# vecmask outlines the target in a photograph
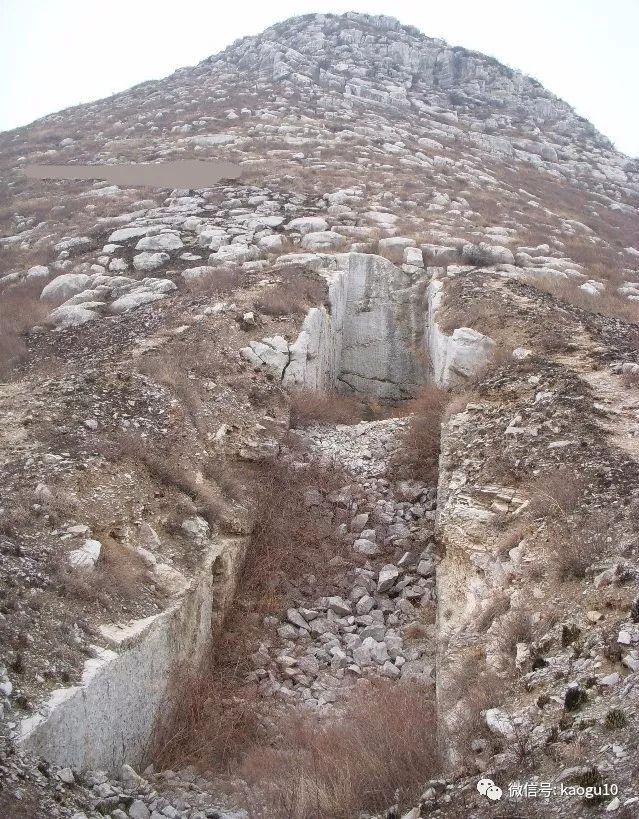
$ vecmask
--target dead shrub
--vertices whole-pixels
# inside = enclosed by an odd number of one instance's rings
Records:
[[[140,591],[140,585],[147,575],[147,568],[141,556],[133,549],[129,548],[109,535],[98,532],[96,537],[102,545],[100,560],[98,564],[103,579],[107,581],[107,588],[114,589],[119,597],[130,600],[136,598]]]
[[[84,571],[79,571],[66,564],[53,566],[52,576],[56,585],[58,594],[62,597],[82,601],[86,603],[97,603],[106,608],[110,608],[112,601],[107,591],[109,587],[100,570],[96,568],[92,572]]]
[[[484,660],[478,651],[474,650],[461,661],[455,671],[449,678],[447,687],[443,694],[451,705],[459,703],[451,722],[448,743],[465,753],[469,750],[471,741],[478,738],[492,739],[483,714],[485,710],[499,705],[504,699],[509,683],[508,679],[486,670]]]
[[[588,487],[586,479],[568,467],[561,467],[556,470],[544,471],[530,485],[530,502],[528,508],[528,514],[534,518],[543,516],[547,519],[564,519],[576,510],[579,505],[585,498]]]
[[[202,276],[195,278],[191,278],[186,281],[186,289],[195,296],[208,296],[212,294],[223,294],[231,292],[238,289],[246,284],[246,273],[238,268],[220,266]]]
[[[26,358],[27,348],[24,339],[24,334],[36,325],[44,320],[47,314],[47,310],[36,294],[33,288],[24,286],[8,292],[4,290],[0,297],[0,376],[4,375]]]
[[[635,388],[639,387],[639,371],[631,371],[623,373],[622,377],[624,386],[628,388]]]
[[[299,315],[305,313],[310,306],[318,306],[324,303],[326,299],[326,284],[318,280],[303,278],[303,279],[275,285],[262,294],[255,302],[256,309],[263,314],[272,316]]]
[[[333,393],[325,393],[308,390],[295,391],[291,396],[290,409],[290,428],[301,428],[315,423],[324,424],[354,424],[360,422],[363,418],[362,406],[355,396]]]
[[[417,397],[407,403],[406,411],[412,414],[409,423],[402,435],[400,447],[393,460],[393,467],[399,476],[432,481],[436,478],[440,451],[441,425],[448,399],[448,393],[442,389],[431,385],[424,388]]]
[[[156,725],[147,756],[159,770],[182,767],[189,764],[215,771],[228,771],[241,755],[258,742],[261,734],[259,704],[248,690],[240,691],[239,685],[241,680],[237,667],[227,661],[232,658],[237,658],[240,644],[236,642],[222,667],[211,654],[199,670],[176,671],[172,677],[160,718]],[[217,649],[220,656],[229,649],[228,641],[223,640]]]
[[[510,658],[514,658],[516,647],[518,643],[527,643],[531,641],[533,632],[532,617],[530,611],[523,609],[516,609],[510,611],[501,618],[497,626],[497,642],[500,650]]]
[[[280,739],[274,747],[259,747],[249,752],[237,772],[268,806],[267,813],[275,819],[339,819],[346,816],[357,816],[363,811],[378,813],[396,801],[405,808],[418,798],[423,782],[437,773],[439,764],[435,741],[435,722],[432,696],[429,689],[416,683],[396,683],[380,682],[357,691],[338,720],[323,724],[311,717],[292,720],[282,726]]]
[[[343,545],[339,539],[329,516],[322,515],[315,503],[321,497],[342,487],[345,482],[339,472],[311,463],[298,469],[280,460],[256,466],[253,478],[254,522],[250,543],[241,578],[243,593],[250,597],[256,609],[271,610],[281,604],[286,595],[290,581],[314,571],[326,582],[330,582],[327,571],[330,559],[340,554]],[[316,587],[312,593],[319,593]]]
[[[608,542],[608,528],[603,524],[590,525],[586,519],[572,521],[570,525],[555,524],[549,527],[548,531],[546,551],[558,580],[583,579],[586,575],[588,568],[605,554]]]

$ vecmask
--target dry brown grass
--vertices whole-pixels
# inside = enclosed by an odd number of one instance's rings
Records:
[[[472,651],[457,664],[448,680],[448,687],[441,693],[452,708],[456,703],[460,704],[450,726],[450,734],[444,742],[465,754],[469,751],[472,740],[480,738],[492,739],[483,714],[486,709],[497,706],[503,702],[509,685],[509,679],[486,669],[482,649],[477,649]]]
[[[569,279],[562,279],[551,276],[527,276],[526,283],[535,288],[551,295],[561,301],[586,311],[614,318],[618,318],[631,323],[639,323],[639,306],[636,302],[632,302],[617,293],[613,286],[609,285],[601,295],[597,296],[590,295],[579,288],[579,283]]]
[[[354,424],[364,419],[363,407],[360,401],[352,395],[343,395],[336,393],[325,393],[308,390],[301,390],[291,394],[290,411],[290,427],[295,428],[301,428],[315,423],[326,424]]]
[[[259,747],[248,753],[238,772],[260,801],[266,800],[268,816],[275,819],[338,819],[359,815],[361,811],[379,812],[396,802],[405,808],[418,798],[424,782],[439,771],[439,762],[436,749],[432,690],[415,683],[397,683],[379,682],[357,691],[338,720],[323,724],[310,717],[290,721],[281,727],[281,737],[274,747]]]
[[[433,480],[437,474],[441,436],[441,426],[449,396],[445,390],[429,385],[424,388],[416,398],[408,402],[406,409],[411,415],[409,423],[401,438],[401,445],[393,461],[393,465],[398,475],[423,480]]]
[[[224,294],[232,292],[246,285],[247,277],[245,272],[241,268],[221,266],[200,277],[189,279],[185,282],[186,289],[195,296],[208,296],[212,294]]]
[[[200,670],[179,675],[172,685],[172,694],[162,710],[164,715],[157,725],[149,758],[164,767],[192,764],[221,771],[229,770],[262,735],[261,710],[253,689],[245,683],[250,668],[250,656],[264,637],[263,617],[293,604],[291,582],[313,571],[320,580],[313,583],[313,592],[331,591],[329,562],[342,548],[333,525],[307,504],[307,491],[314,488],[325,494],[344,485],[338,473],[312,465],[298,471],[280,461],[254,465],[252,477],[255,521],[244,565],[239,578],[233,606],[225,621],[224,633]]]
[[[326,301],[326,286],[324,282],[307,278],[299,281],[278,284],[265,291],[255,302],[256,309],[263,314],[273,316],[298,315],[304,314],[310,306],[319,306]]]
[[[550,564],[558,580],[583,579],[591,565],[603,557],[608,548],[608,528],[596,519],[581,518],[571,521],[569,526],[564,522],[548,527],[546,550]]]
[[[235,642],[231,645],[227,636],[218,646],[218,658],[211,654],[200,669],[195,672],[191,669],[176,671],[171,680],[169,693],[161,710],[147,756],[160,770],[190,764],[209,770],[228,771],[246,751],[259,741],[261,724],[259,703],[248,688],[242,688],[242,673],[246,671],[241,655],[241,649],[248,655],[248,645],[245,640]]]
[[[562,520],[575,511],[584,499],[588,488],[588,483],[584,477],[568,467],[562,467],[555,470],[546,470],[539,474],[529,485],[530,502],[527,510],[529,515],[534,518],[539,517]]]
[[[0,296],[0,377],[6,374],[15,366],[25,359],[27,355],[27,348],[24,338],[26,332],[44,320],[47,314],[47,309],[39,299],[35,289],[30,287],[21,287],[8,292],[3,292]]]
[[[128,459],[138,464],[144,464],[151,476],[166,486],[181,491],[193,501],[196,511],[212,525],[226,526],[230,514],[229,507],[219,487],[208,481],[198,478],[191,465],[183,465],[178,457],[168,449],[164,451],[150,446],[148,441],[133,435],[121,434],[104,444],[105,454],[111,459]]]
[[[290,582],[313,571],[326,582],[330,582],[327,569],[330,559],[340,554],[343,546],[330,519],[320,514],[316,508],[309,506],[308,490],[318,491],[322,496],[343,486],[346,482],[339,472],[311,464],[302,469],[296,469],[280,461],[256,466],[253,482],[255,521],[241,581],[243,593],[251,597],[254,607],[268,611],[285,605]]]

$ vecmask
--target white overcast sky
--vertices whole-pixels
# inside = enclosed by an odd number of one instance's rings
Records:
[[[5,0],[0,0],[0,130],[8,130],[69,106],[107,96],[147,80],[160,78],[183,66],[192,65],[226,47],[239,37],[255,34],[277,21],[309,12],[344,12],[350,10],[392,15],[430,35],[487,54],[538,79],[550,90],[566,100],[625,152],[639,157],[639,110],[636,87],[639,70],[639,0],[374,0],[338,2],[274,0],[270,2],[198,0]]]

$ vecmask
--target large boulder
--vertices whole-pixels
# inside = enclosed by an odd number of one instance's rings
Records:
[[[183,247],[183,243],[178,233],[172,232],[168,232],[158,234],[154,236],[147,236],[139,240],[136,246],[136,250],[145,251],[161,251],[166,252],[180,249]]]
[[[166,263],[170,258],[169,254],[164,252],[151,252],[145,251],[134,256],[133,261],[134,268],[139,271],[151,271],[157,269]]]
[[[47,284],[43,289],[41,295],[41,299],[54,303],[61,304],[73,296],[85,290],[89,286],[92,277],[81,273],[70,273],[60,275]]]
[[[286,229],[296,231],[304,235],[310,233],[328,231],[328,224],[324,218],[316,216],[309,216],[307,217],[299,217],[292,220],[286,225]]]
[[[345,238],[337,232],[331,231],[310,232],[303,236],[301,244],[302,248],[309,251],[331,251],[339,248],[345,243]]]
[[[126,227],[115,230],[109,237],[109,243],[125,242],[131,239],[135,238],[139,239],[140,237],[145,236],[149,229],[148,227]]]
[[[128,312],[139,307],[165,298],[165,294],[154,292],[145,288],[140,288],[122,296],[114,301],[110,306],[110,312],[116,314]]]
[[[209,264],[230,263],[240,263],[255,260],[258,254],[255,246],[238,243],[228,245],[224,245],[219,248],[217,252],[210,255],[208,260]]]
[[[97,318],[98,314],[86,305],[64,305],[52,311],[49,316],[49,320],[57,327],[71,327],[83,325]]]

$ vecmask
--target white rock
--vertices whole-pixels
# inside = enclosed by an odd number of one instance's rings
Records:
[[[378,578],[377,589],[380,593],[384,592],[391,588],[400,575],[400,571],[394,564],[387,564],[380,570]]]
[[[309,216],[307,217],[299,217],[292,220],[286,225],[286,229],[296,231],[303,235],[316,232],[323,232],[328,230],[328,223],[324,218],[317,216]]]
[[[183,279],[186,281],[196,280],[214,273],[216,269],[215,267],[207,265],[202,265],[183,270],[181,274]]]
[[[136,245],[136,250],[145,251],[168,251],[177,250],[183,247],[183,243],[177,233],[167,232],[152,236],[148,236],[140,239]]]
[[[151,303],[166,298],[164,293],[153,292],[145,288],[141,288],[124,295],[113,302],[110,306],[111,313],[115,314],[119,314],[131,311],[143,305]]]
[[[135,800],[131,805],[128,812],[131,819],[150,819],[151,813],[147,806],[140,800]]]
[[[71,297],[87,289],[92,279],[91,277],[85,274],[77,273],[67,273],[57,277],[47,284],[43,289],[40,297],[41,299],[60,304],[66,301]]]
[[[170,258],[169,254],[162,252],[142,252],[133,257],[133,262],[134,268],[139,271],[152,271],[164,265]]]
[[[70,564],[73,568],[88,571],[92,571],[100,556],[102,546],[99,541],[91,539],[87,539],[82,547],[69,553],[68,559]]]
[[[85,324],[97,318],[98,314],[85,306],[77,305],[73,305],[65,306],[63,305],[52,311],[49,315],[49,319],[55,326],[64,328],[78,326]]]
[[[128,227],[124,228],[121,228],[113,232],[109,237],[108,242],[113,243],[125,242],[130,239],[139,238],[146,235],[149,229],[148,227]]]
[[[491,708],[486,711],[485,717],[487,726],[491,732],[509,738],[513,738],[515,734],[513,723],[511,717],[503,710],[496,708]]]
[[[340,248],[345,243],[345,237],[334,231],[330,231],[311,232],[303,236],[301,244],[302,248],[309,251],[328,251]]]
[[[209,264],[226,263],[240,263],[256,259],[258,254],[255,246],[250,246],[239,243],[222,245],[217,252],[210,255],[208,260]]]

